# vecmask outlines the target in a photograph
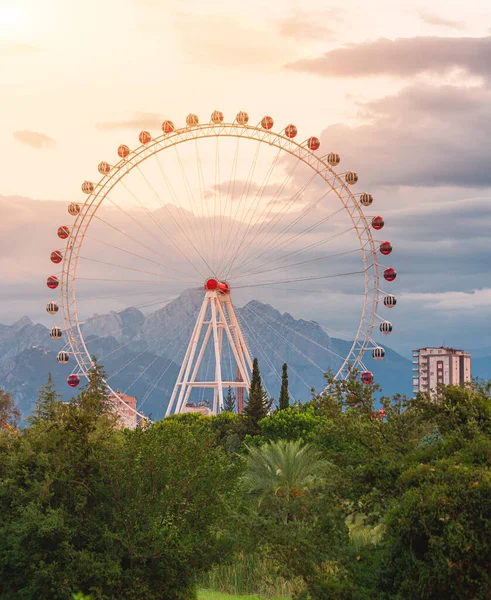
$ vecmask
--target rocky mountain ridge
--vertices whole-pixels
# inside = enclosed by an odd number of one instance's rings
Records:
[[[99,359],[108,373],[111,386],[137,397],[143,411],[157,419],[163,416],[202,301],[202,289],[189,289],[164,307],[147,315],[134,308],[102,315],[95,315],[83,324],[83,332],[89,351]],[[347,341],[331,337],[314,321],[295,318],[288,313],[282,313],[270,305],[253,300],[236,311],[252,355],[258,357],[265,386],[273,397],[278,398],[282,363],[288,362],[290,375],[290,390],[292,399],[303,401],[310,399],[312,387],[321,392],[325,384],[324,373],[329,370],[336,371],[341,363],[339,356],[345,356],[351,344]],[[48,370],[52,373],[60,393],[68,399],[74,391],[66,385],[66,379],[74,364],[58,365],[55,354],[64,344],[50,340],[48,328],[24,318],[10,326],[0,325],[0,386],[12,392],[23,414],[28,414],[32,408],[37,389],[45,382]],[[386,347],[386,358],[378,362],[367,356],[364,362],[382,386],[384,394],[402,393],[411,394],[412,372],[410,361]],[[224,377],[235,379],[230,351],[224,346],[223,361]],[[199,377],[205,377],[211,363],[211,348],[204,356]],[[195,390],[195,400],[205,399],[202,391]]]

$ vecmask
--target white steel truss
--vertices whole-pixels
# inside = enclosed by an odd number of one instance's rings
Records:
[[[186,405],[194,388],[213,389],[213,398],[212,413],[216,415],[223,410],[223,389],[229,387],[237,389],[243,388],[247,390],[250,386],[250,374],[252,370],[252,360],[232,304],[229,291],[225,293],[217,290],[207,290],[181,366],[179,374],[166,412],[166,417],[173,413],[180,413]],[[224,343],[224,335],[231,349],[236,366],[236,381],[224,381],[222,377],[222,354]],[[214,377],[208,381],[196,381],[209,342],[213,344],[212,354],[214,359]]]

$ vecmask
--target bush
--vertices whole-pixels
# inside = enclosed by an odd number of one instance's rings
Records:
[[[144,430],[117,431],[113,422],[101,413],[96,391],[90,387],[68,406],[62,405],[46,419],[38,418],[14,443],[0,436],[0,595],[4,599],[68,600],[81,590],[95,600],[144,598],[148,600],[188,600],[193,597],[196,577],[234,549],[234,540],[222,526],[235,499],[240,463],[217,444],[216,434],[198,420],[169,419]]]
[[[489,570],[491,551],[489,516],[491,512],[491,474],[474,466],[461,464],[453,459],[444,459],[433,464],[422,464],[408,470],[401,478],[402,496],[389,512],[387,520],[386,561],[383,578],[397,598],[424,600],[444,598],[458,600],[469,597],[475,600],[489,598],[491,593]]]

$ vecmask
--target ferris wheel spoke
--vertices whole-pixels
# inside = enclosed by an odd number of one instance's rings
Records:
[[[212,272],[215,273],[216,266],[213,262],[213,258],[215,242],[214,232],[212,226],[210,211],[205,195],[206,191],[202,166],[198,143],[196,138],[195,143],[196,164],[198,179],[199,191],[203,226],[203,230],[208,241],[205,247],[208,248],[211,240],[212,251],[211,249],[212,256],[207,256],[213,268]],[[209,232],[209,236],[206,232],[207,229]],[[204,214],[206,209],[206,215]]]
[[[182,217],[181,225],[185,230],[187,228],[192,236],[194,236],[198,244],[200,230],[198,221],[193,209],[190,205],[190,211],[182,206],[179,199],[179,194],[177,194],[163,166],[158,153],[155,154],[157,160],[157,164],[165,185],[173,201],[178,209],[177,214]],[[194,224],[194,229],[192,226],[187,213],[191,212]],[[186,223],[183,222],[185,219]]]
[[[283,323],[282,323],[270,315],[265,315],[264,318],[255,311],[250,307],[246,305],[244,308],[248,310],[254,314],[256,318],[260,320],[270,327],[272,330],[277,331],[270,325],[266,321],[266,319],[275,323],[279,325],[279,326],[308,341],[314,345],[324,350],[330,354],[343,361],[344,361],[344,357],[340,355],[331,349],[326,347],[305,335],[305,334],[299,332]]]
[[[283,182],[271,200],[268,204],[269,208],[265,218],[263,219],[264,211],[256,221],[253,227],[253,233],[258,223],[260,223],[258,230],[244,249],[245,252],[255,240],[258,246],[261,246],[266,237],[283,218],[287,214],[289,214],[289,210],[296,200],[301,197],[315,178],[317,173],[314,173],[306,183],[297,191],[289,199],[275,216],[269,220],[271,214],[279,200],[283,191],[293,176],[300,161],[296,161],[292,170],[288,173]],[[248,258],[247,254],[241,264],[244,264]],[[254,249],[249,254],[254,255]]]
[[[315,242],[307,246],[304,246],[297,250],[295,250],[283,255],[276,260],[281,261],[294,256],[297,256],[326,244],[329,242],[339,238],[340,237],[355,230],[354,226],[332,235],[319,241],[320,242]],[[247,269],[244,273],[248,273]]]
[[[248,329],[250,334],[253,335],[259,350],[265,346],[279,359],[279,361],[283,364],[287,363],[285,357],[281,355],[278,351],[272,344],[267,341],[263,339],[258,339],[258,336],[255,335],[252,329],[248,325],[246,320],[242,317],[241,322],[245,324]],[[312,389],[312,386],[307,382],[305,380],[291,364],[289,364],[288,369],[295,374],[299,381],[305,385],[309,391]],[[278,381],[281,383],[281,377],[271,361],[269,361],[269,366],[274,372]],[[296,400],[289,390],[289,397],[295,402]],[[265,357],[267,356],[260,350],[262,356]]]
[[[213,265],[216,266],[218,261],[216,254],[219,250],[223,233],[223,224],[222,201],[221,189],[220,166],[220,155],[219,136],[216,137],[215,162],[215,172],[214,195],[213,224]],[[217,221],[216,215],[217,201],[217,194],[219,201],[219,216],[220,230],[218,234],[216,221]]]
[[[335,290],[311,289],[316,294],[321,294],[321,293],[329,295],[342,295],[353,296],[364,297],[367,295],[363,292],[358,293],[354,292],[350,292]],[[272,284],[267,284],[267,285],[260,286],[264,289],[279,290],[283,291],[296,292],[298,293],[298,289],[292,288],[279,288]],[[251,285],[246,287],[256,287]]]
[[[77,277],[77,281],[102,281],[110,283],[139,283],[158,284],[162,285],[166,283],[166,281],[160,280],[150,280],[146,279],[142,280],[126,279],[114,279],[91,277]],[[185,282],[175,282],[178,283],[187,283]]]
[[[166,273],[157,273],[123,265],[117,263],[113,263],[96,259],[91,258],[80,255],[78,258],[86,261],[93,262],[113,267],[140,273],[144,274],[153,275],[158,277],[162,277]],[[166,282],[181,283],[188,283],[192,284],[192,282],[183,282],[179,280],[166,279]]]
[[[125,365],[120,368],[115,372],[109,376],[106,380],[108,382],[116,376],[121,372],[126,370],[128,366],[143,356],[144,354],[149,352],[151,348],[154,348],[161,340],[157,338],[153,343],[148,346],[142,351],[130,359]]]
[[[138,406],[139,410],[141,410],[143,406],[161,380],[169,370],[173,363],[171,360],[168,360],[168,364],[161,370],[158,376],[154,381],[151,387],[147,391]],[[184,346],[186,344],[181,344],[181,351]],[[163,353],[160,353],[159,357],[163,357]],[[169,389],[165,388],[165,391],[170,391]]]
[[[130,251],[126,249],[92,237],[90,236],[86,236],[86,240],[87,239],[114,249],[145,261],[150,262],[166,269],[171,269],[169,270],[175,271],[188,277],[191,277],[191,275],[181,270],[176,269],[173,267],[160,262],[143,255],[136,253]]]
[[[169,247],[159,238],[156,236],[154,232],[144,225],[131,212],[126,210],[118,203],[108,196],[105,196],[110,204],[117,209],[134,223],[135,223],[141,228],[143,232],[157,243],[168,251]],[[121,232],[121,230],[101,217],[102,216],[96,214],[95,217],[100,221],[111,227],[115,230]],[[123,185],[135,199],[140,206],[143,207],[142,203],[139,200],[129,189],[127,185],[123,183]],[[129,238],[141,245],[145,245],[134,238]],[[125,234],[128,238],[129,234]]]
[[[114,299],[126,297],[142,296],[147,295],[155,295],[161,293],[158,291],[154,291],[150,292],[139,292],[128,294],[120,294],[108,296],[77,296],[77,300],[87,301],[96,300],[98,301],[104,299]]]
[[[142,406],[151,395],[155,388],[168,371],[173,364],[175,364],[172,359],[167,359],[168,363],[158,374],[145,394],[138,406],[138,409],[141,410]],[[186,339],[177,345],[178,338],[175,338],[171,343],[159,352],[157,358],[162,358],[164,354],[168,354],[171,352],[174,359],[179,356],[180,356],[184,348],[188,342]],[[181,326],[180,321],[170,332],[172,333]],[[128,390],[137,382],[134,382],[126,389]],[[150,365],[144,370],[147,371]],[[193,315],[197,317],[197,312]],[[166,391],[169,391],[166,387]]]
[[[127,394],[131,388],[135,385],[148,370],[156,361],[164,356],[164,350],[160,351],[155,357],[147,366],[125,390],[125,394]],[[165,350],[167,353],[174,348],[176,339],[174,342],[170,344]],[[176,331],[180,325],[178,322],[178,325],[170,330],[169,333]],[[172,360],[171,360],[166,357],[170,364],[172,364]]]
[[[258,351],[258,353],[264,361],[270,368],[275,375],[278,382],[281,382],[281,378],[274,365],[265,352],[264,353],[263,346],[257,341],[257,337],[244,319],[238,316],[239,322],[245,324],[249,334],[250,339],[252,339],[256,341],[255,347]],[[263,386],[265,389],[268,397],[271,398],[273,397],[268,388],[266,383],[263,379],[262,382]]]
[[[290,200],[266,225],[262,224],[258,232],[251,240],[245,250],[247,250],[255,241],[255,247],[247,254],[239,265],[237,265],[236,271],[257,259],[257,248],[261,248],[266,245],[266,241],[269,235],[274,234],[269,243],[274,241],[286,230],[288,230],[296,224],[296,220],[292,223],[286,226],[286,228],[278,233],[273,234],[275,227],[279,225],[283,219],[288,214],[288,208],[303,194],[315,177],[314,176],[294,194]],[[315,206],[330,193],[330,189],[315,201]]]
[[[230,255],[233,257],[237,243],[237,239],[240,229],[251,187],[256,167],[261,145],[258,144],[246,179],[238,202],[237,203],[235,213],[230,225],[229,236],[227,236],[227,242],[225,246],[225,256]],[[221,266],[220,268],[225,270],[226,267]],[[239,212],[241,213],[239,217]]]
[[[182,244],[174,240],[173,236],[164,228],[162,224],[148,208],[129,188],[122,180],[122,184],[125,188],[143,209],[161,232],[163,233],[172,245],[187,261],[195,269],[199,272],[198,268],[185,252],[182,248]],[[198,256],[205,264],[209,268],[208,264],[202,255],[189,238],[187,238],[193,249],[197,252]],[[163,207],[168,215],[177,223],[172,215],[164,204]],[[141,173],[141,168],[137,170]],[[187,237],[184,231],[185,238]],[[203,276],[202,271],[200,276]]]
[[[228,180],[227,191],[225,202],[224,214],[223,218],[228,220],[227,234],[226,239],[221,239],[222,245],[220,260],[218,266],[218,272],[221,272],[223,260],[225,260],[226,255],[225,250],[228,245],[233,220],[232,219],[233,205],[235,194],[235,187],[239,153],[239,147],[240,137],[237,137],[236,142],[235,150],[233,158],[230,176]],[[229,205],[229,213],[227,217],[227,205]]]
[[[247,227],[247,232],[250,232],[251,238],[242,251],[244,255],[252,243],[259,238],[265,227],[268,223],[268,219],[271,213],[288,183],[293,176],[297,167],[298,167],[299,161],[295,161],[294,166],[286,176],[281,184],[278,188],[270,201],[269,201],[255,220],[253,224],[249,223]],[[287,206],[290,206],[294,199],[302,192],[298,192],[292,196]],[[263,221],[263,219],[265,212],[268,207],[267,215]],[[258,232],[254,231],[259,223]],[[313,181],[315,176],[311,176]],[[274,167],[276,163],[272,166]]]
[[[281,270],[286,272],[289,268],[293,268],[323,261],[360,252],[360,248],[355,248],[355,249],[319,257],[308,260],[303,261],[280,266],[260,271],[254,271],[242,277],[239,276],[236,280],[241,280],[241,279],[264,274]]]
[[[315,242],[307,246],[303,246],[296,250],[283,254],[277,258],[272,260],[264,261],[254,266],[251,266],[243,271],[244,276],[255,272],[254,269],[258,269],[267,264],[276,263],[283,261],[294,256],[299,256],[310,250],[317,248],[337,239],[342,236],[355,230],[354,226],[334,234],[317,242]]]
[[[195,201],[193,192],[184,168],[180,154],[176,146],[174,146],[175,153],[180,170],[181,175],[192,213],[195,218],[197,226],[196,230],[197,240],[199,239],[199,243],[203,251],[207,248],[206,239],[203,226],[200,223],[198,219],[199,213],[197,205]],[[209,272],[213,272],[207,261],[203,258]]]
[[[127,325],[122,325],[115,329],[105,332],[104,337],[109,337],[115,333],[119,333],[129,328],[142,323],[146,320],[146,317],[142,317],[144,318],[134,321]],[[142,308],[151,307],[167,303],[175,299],[175,297],[161,300],[157,302],[143,304],[132,307],[137,309]],[[86,319],[79,321],[78,325],[82,327],[92,320],[93,316]],[[99,358],[105,358],[106,354],[105,356]]]
[[[362,270],[363,271],[354,271],[348,272],[329,275],[306,277],[301,278],[284,280],[263,282],[257,282],[250,284],[246,284],[235,286],[235,289],[241,289],[253,287],[273,286],[277,284],[300,282],[322,280],[331,278],[344,277],[362,274],[366,271]]]
[[[301,350],[297,346],[268,323],[258,315],[254,311],[250,310],[251,313],[268,327],[275,335],[289,346],[295,352],[304,359],[306,360],[321,372],[324,374],[327,371],[319,365],[311,358]],[[341,360],[344,360],[344,357],[341,357]]]
[[[151,248],[144,243],[132,236],[123,230],[110,223],[98,215],[96,213],[95,218],[99,221],[110,227],[110,228],[143,247],[153,253],[159,254],[161,256],[166,256]],[[114,206],[118,208],[132,220],[138,224],[146,233],[152,237],[154,237],[136,218],[128,213],[123,209],[113,202],[108,197],[108,199]],[[169,265],[163,265],[168,269],[179,272],[179,270]],[[196,267],[192,266],[196,269]]]
[[[282,241],[283,236],[298,223],[298,219],[297,219],[286,227],[283,231],[275,235],[272,241],[277,240],[276,244],[272,244],[270,247],[251,259],[248,263],[250,265],[259,259],[271,255],[272,252],[277,252],[286,248],[296,241],[301,239],[308,234],[311,233],[321,225],[329,221],[345,210],[343,206],[300,232],[292,235],[287,239]],[[268,263],[273,259],[269,258],[266,262]],[[247,263],[243,263],[243,267],[247,266]]]
[[[225,278],[229,276],[230,272],[233,268],[234,263],[237,258],[242,247],[251,229],[251,225],[259,205],[263,197],[270,179],[281,155],[281,149],[279,149],[274,157],[260,186],[259,186],[254,199],[251,203],[245,216],[245,220],[250,215],[248,222],[237,246],[237,250],[230,261],[224,268]]]
[[[204,262],[207,267],[209,266],[203,255],[195,245],[192,240],[189,236],[187,232],[185,226],[184,229],[178,221],[167,207],[154,187],[138,166],[138,170],[143,178],[158,200],[161,206],[177,227],[187,242],[195,251],[200,259]],[[169,238],[172,243],[176,248],[180,249],[182,245],[178,240],[174,240],[169,234],[166,230],[166,234]],[[186,253],[182,252],[184,255]]]

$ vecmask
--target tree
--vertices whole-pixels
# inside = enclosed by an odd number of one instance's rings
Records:
[[[256,357],[253,362],[253,367],[250,386],[247,403],[244,410],[244,414],[246,418],[247,426],[247,432],[251,435],[256,435],[260,432],[259,422],[268,415],[272,402],[268,397],[263,387],[257,359]]]
[[[51,422],[55,421],[57,410],[59,407],[60,397],[56,390],[51,373],[48,373],[48,379],[46,385],[40,388],[35,408],[32,415],[28,420],[31,424],[42,422]]]
[[[94,373],[89,385],[68,405],[62,404],[48,427],[40,420],[30,424],[12,445],[5,435],[0,437],[0,597],[4,600],[25,598],[68,600],[78,593],[87,594],[94,600],[111,600],[115,598],[144,598],[148,600],[181,600],[193,598],[197,575],[230,554],[235,544],[234,535],[225,528],[231,508],[235,506],[241,460],[220,447],[208,419],[183,420],[169,419],[143,430],[117,430],[112,421],[102,414],[96,401],[104,391],[98,375]]]
[[[98,416],[105,415],[112,415],[113,411],[113,407],[111,402],[108,397],[108,390],[106,382],[107,376],[103,368],[98,363],[95,357],[92,357],[92,366],[88,372],[88,383],[80,392],[76,400],[77,403]]]
[[[232,394],[231,386],[230,388],[229,386],[226,398],[224,404],[224,411],[234,413],[236,404],[235,403],[235,395]]]
[[[280,499],[280,504],[288,505],[289,500],[305,493],[317,478],[326,473],[330,465],[323,457],[320,450],[310,445],[304,445],[299,441],[281,441],[266,443],[261,448],[247,447],[248,453],[247,471],[243,477],[243,482],[251,496],[255,497],[259,506],[265,501],[273,502]]]
[[[481,466],[465,465],[460,460],[446,458],[431,464],[421,464],[407,470],[402,476],[399,483],[404,494],[390,511],[386,520],[386,537],[384,545],[386,549],[385,567],[380,587],[392,592],[394,597],[410,600],[436,600],[442,598],[457,600],[464,598],[483,600],[491,597],[491,582],[489,571],[491,544],[487,525],[491,511],[491,474]],[[491,445],[487,439],[487,453],[491,452]]]
[[[282,369],[282,377],[280,394],[279,399],[279,409],[283,410],[289,407],[289,402],[288,379],[288,370],[287,363],[284,363]]]
[[[289,406],[288,408],[273,413],[264,418],[260,423],[260,436],[257,438],[259,443],[271,441],[286,440],[293,441],[300,440],[306,443],[317,441],[319,434],[329,423],[328,419],[322,415],[317,414],[313,405],[311,403],[301,406]]]
[[[9,429],[16,429],[21,418],[21,414],[14,401],[11,393],[5,391],[4,389],[0,388],[0,426]]]
[[[257,553],[273,562],[281,576],[290,581],[302,579],[312,599],[317,600],[335,597],[325,592],[332,579],[337,581],[342,566],[343,549],[348,540],[343,504],[337,494],[339,487],[336,467],[327,462],[319,449],[311,445],[302,446],[301,442],[281,441],[266,444],[259,448],[248,447],[247,469],[242,479],[245,495],[251,502],[249,512],[245,511],[243,525]]]

